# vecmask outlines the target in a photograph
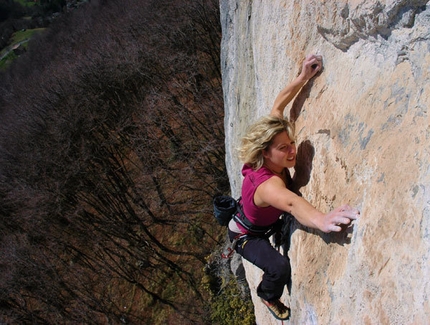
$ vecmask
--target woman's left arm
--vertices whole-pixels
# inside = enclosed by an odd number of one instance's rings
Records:
[[[322,66],[322,57],[318,55],[308,55],[302,65],[302,70],[299,76],[290,83],[283,89],[281,91],[276,98],[270,114],[270,115],[280,117],[278,118],[283,118],[284,109],[288,104],[297,94],[310,78],[312,78],[317,72],[321,70]]]
[[[258,206],[263,207],[272,206],[280,210],[291,213],[296,219],[300,223],[305,226],[320,230],[326,233],[333,232],[338,232],[342,230],[342,225],[349,225],[354,220],[358,218],[360,214],[358,210],[347,205],[341,206],[333,210],[328,213],[324,213],[320,211],[303,198],[288,190],[282,180],[278,177],[272,177],[267,180],[258,186],[254,195],[254,203]]]

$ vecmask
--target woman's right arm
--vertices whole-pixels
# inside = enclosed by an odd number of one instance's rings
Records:
[[[270,115],[280,117],[278,118],[283,118],[284,109],[288,104],[297,94],[310,78],[312,78],[322,67],[322,57],[318,55],[308,55],[305,59],[302,65],[302,69],[300,75],[296,78],[283,89],[281,91],[276,98],[270,114]]]

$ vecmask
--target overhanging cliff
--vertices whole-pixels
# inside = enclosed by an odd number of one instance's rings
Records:
[[[302,186],[301,191],[305,198],[324,212],[345,203],[358,207],[362,215],[350,231],[339,234],[324,234],[296,225],[289,254],[293,272],[292,300],[285,294],[284,301],[290,301],[292,312],[291,324],[428,324],[430,316],[430,121],[428,112],[430,88],[430,8],[426,1],[386,0],[354,1],[220,0],[223,30],[222,53],[223,85],[225,105],[226,160],[233,194],[239,196],[241,186],[241,166],[235,151],[247,126],[261,116],[268,113],[278,92],[296,76],[305,55],[317,52],[323,56],[324,70],[306,86],[286,111],[287,116],[295,122],[298,139],[298,164],[295,171]],[[278,324],[254,295],[257,324]],[[248,281],[254,293],[262,272],[245,262]]]

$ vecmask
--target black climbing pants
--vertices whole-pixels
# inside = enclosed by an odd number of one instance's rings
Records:
[[[284,287],[290,280],[291,276],[291,269],[289,259],[285,256],[284,256],[273,247],[268,239],[260,237],[246,236],[245,238],[238,241],[235,249],[241,256],[264,271],[263,277],[261,282],[257,288],[257,295],[264,300],[269,301],[279,299],[283,293]],[[229,231],[229,236],[231,241],[239,234]]]

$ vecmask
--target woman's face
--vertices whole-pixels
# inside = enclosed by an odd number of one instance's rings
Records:
[[[277,172],[281,172],[285,168],[290,168],[295,166],[296,160],[296,147],[295,142],[290,139],[286,131],[283,131],[274,137],[271,145],[267,149],[263,151],[264,163],[267,167],[273,171]]]

